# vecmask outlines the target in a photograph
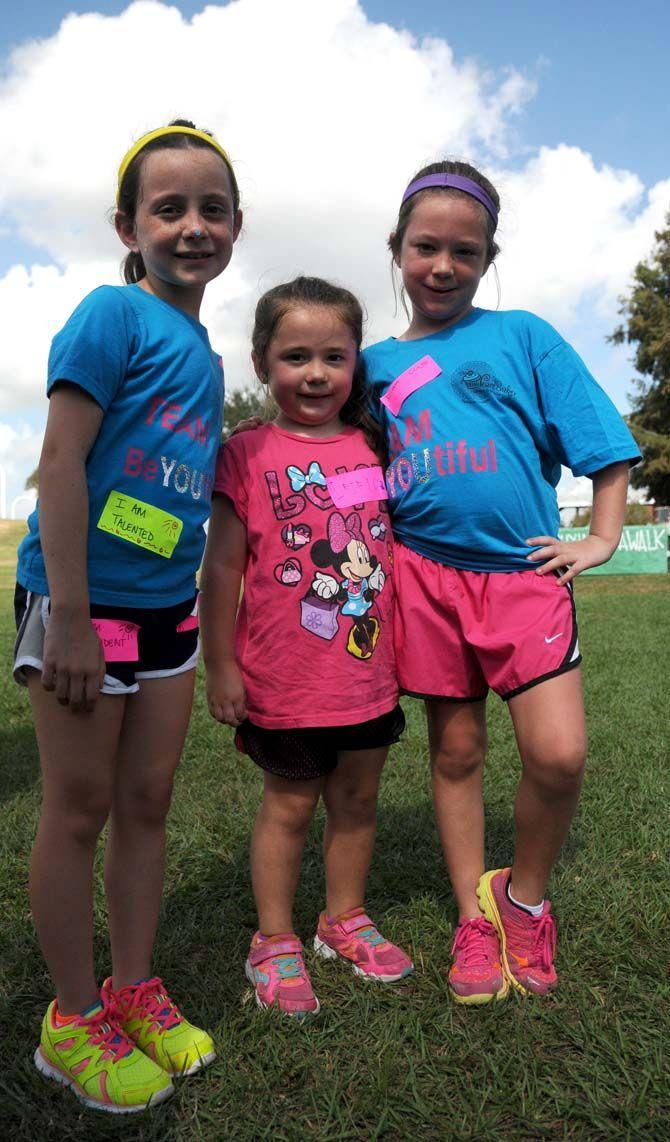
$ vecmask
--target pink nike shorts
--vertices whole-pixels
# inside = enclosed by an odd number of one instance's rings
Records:
[[[559,585],[556,574],[538,576],[534,570],[504,573],[472,572],[445,566],[423,556],[396,542],[394,564],[396,603],[394,630],[399,686],[405,694],[426,699],[462,701],[482,701],[491,687],[504,701],[541,682],[572,669],[581,663],[573,592],[569,585]]]

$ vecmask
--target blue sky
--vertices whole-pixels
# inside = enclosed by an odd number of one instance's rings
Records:
[[[597,162],[636,170],[647,183],[667,176],[670,121],[670,89],[667,78],[670,35],[670,4],[665,0],[640,0],[639,4],[617,0],[563,0],[559,3],[542,0],[468,0],[467,4],[416,0],[410,6],[393,0],[369,0],[363,5],[372,18],[397,21],[416,35],[445,35],[455,52],[476,58],[490,67],[515,66],[537,80],[539,89],[524,115],[523,138],[528,147],[574,142],[594,155]]]
[[[206,318],[233,387],[250,383],[247,340],[251,310],[261,288],[301,270],[338,278],[359,292],[370,312],[370,339],[396,331],[385,244],[402,186],[413,170],[444,153],[473,159],[501,181],[502,306],[535,309],[570,339],[617,404],[625,412],[631,381],[630,352],[607,345],[606,336],[618,322],[617,299],[628,288],[636,261],[647,256],[670,204],[670,86],[667,61],[670,15],[668,0],[537,2],[361,0],[362,16],[352,0],[238,0],[204,9],[206,0],[182,0],[172,5],[188,22],[156,3],[134,7],[118,0],[37,0],[5,7],[0,28],[0,146],[5,159],[0,195],[0,302],[9,331],[0,365],[0,469],[7,474],[10,501],[36,462],[46,407],[43,388],[48,342],[82,295],[102,281],[118,281],[119,251],[108,220],[115,166],[129,142],[150,127],[184,112],[218,131],[238,158],[248,223],[230,269],[207,293],[213,299]],[[496,305],[495,290],[487,289],[479,303]],[[105,22],[80,18],[91,11],[111,18]]]

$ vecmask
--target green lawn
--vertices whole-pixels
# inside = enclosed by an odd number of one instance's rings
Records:
[[[670,1081],[667,1061],[670,1020],[668,693],[670,577],[590,579],[577,583],[590,732],[590,760],[581,809],[554,877],[551,894],[559,922],[560,992],[545,1001],[511,998],[493,1009],[456,1009],[447,999],[446,978],[455,914],[433,827],[421,706],[407,701],[408,734],[390,756],[381,797],[378,844],[369,887],[369,911],[415,956],[416,974],[405,986],[377,987],[355,979],[343,965],[308,959],[323,1009],[318,1019],[303,1027],[257,1009],[242,971],[254,919],[246,853],[261,782],[254,766],[231,748],[230,734],[209,720],[200,694],[178,780],[170,825],[169,866],[155,965],[191,1017],[214,1031],[220,1059],[205,1074],[181,1083],[172,1101],[154,1112],[122,1120],[81,1109],[72,1096],[40,1078],[31,1063],[41,1017],[52,992],[33,935],[26,896],[27,862],[38,811],[40,781],[28,703],[10,678],[12,550],[19,528],[0,526],[0,630],[7,666],[2,679],[0,806],[0,1024],[1,1028],[0,1117],[8,1139],[299,1140],[420,1139],[667,1139],[670,1135]],[[501,703],[492,698],[490,759],[486,783],[490,865],[510,861],[511,802],[518,769],[508,716]],[[310,839],[297,905],[297,929],[307,941],[322,903],[319,821]],[[104,902],[100,893],[96,942],[100,978],[109,968],[104,932]]]

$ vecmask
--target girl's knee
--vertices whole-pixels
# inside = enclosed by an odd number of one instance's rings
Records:
[[[485,750],[479,743],[469,742],[460,746],[445,748],[438,748],[431,758],[431,768],[435,777],[453,781],[464,780],[474,775],[483,768],[485,757]]]
[[[535,781],[544,786],[559,791],[568,791],[581,784],[584,772],[586,746],[580,741],[555,743],[552,748],[536,752],[522,759],[525,772],[530,773]]]
[[[149,828],[162,827],[165,823],[171,805],[173,786],[172,777],[155,780],[147,780],[126,789],[115,798],[112,812],[116,824]]]
[[[306,832],[313,818],[318,798],[295,796],[288,793],[282,796],[264,796],[259,813],[262,820],[271,823],[285,832],[301,835]]]
[[[331,788],[324,792],[324,801],[329,818],[345,818],[349,823],[365,825],[375,821],[378,798],[378,786],[361,785],[354,782],[347,782],[335,789]]]
[[[82,803],[72,802],[45,803],[42,813],[41,823],[67,840],[86,846],[95,845],[107,821],[110,810],[110,799],[105,797],[94,797]]]

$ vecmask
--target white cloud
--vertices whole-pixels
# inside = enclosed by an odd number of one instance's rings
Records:
[[[33,509],[35,501],[35,492],[26,492],[24,486],[27,475],[37,466],[42,440],[43,432],[36,432],[27,424],[19,424],[18,428],[5,423],[0,422],[0,518],[26,518]]]
[[[578,147],[545,148],[516,170],[514,150],[524,108],[535,85],[520,72],[491,73],[473,61],[457,59],[445,39],[416,40],[408,32],[370,21],[356,0],[243,0],[208,7],[190,20],[154,0],[140,0],[118,16],[68,16],[53,37],[21,47],[9,58],[0,87],[0,144],[4,167],[0,191],[0,227],[49,251],[51,266],[15,267],[0,280],[0,307],[7,324],[0,364],[0,412],[10,420],[42,399],[49,340],[83,294],[103,281],[117,281],[121,249],[106,216],[114,197],[116,165],[129,144],[147,129],[182,114],[215,131],[235,160],[245,207],[245,231],[227,273],[209,288],[203,313],[232,385],[249,383],[248,342],[253,306],[261,290],[300,271],[334,277],[356,290],[368,306],[372,339],[395,330],[386,241],[406,179],[422,164],[445,154],[473,158],[491,171],[503,195],[501,275],[504,305],[536,309],[567,332],[581,321],[586,298],[608,330],[615,324],[616,297],[625,289],[635,262],[648,253],[670,192],[670,184],[660,184],[647,195],[635,173],[600,168]],[[482,304],[495,304],[495,291],[487,282],[481,292]]]
[[[595,166],[592,157],[578,148],[563,145],[552,149],[544,148],[518,172],[501,172],[497,178],[503,203],[500,243],[503,247],[499,270],[503,284],[505,306],[529,308],[566,325],[579,319],[581,307],[588,296],[592,314],[608,318],[612,326],[618,296],[627,289],[635,264],[649,252],[655,230],[660,228],[670,200],[670,180],[657,184],[647,196],[640,180],[633,172]]]
[[[56,265],[27,267],[15,265],[0,281],[0,305],[5,331],[0,369],[3,413],[36,403],[45,392],[47,358],[51,339],[84,295],[104,281],[119,281],[115,263],[91,261],[84,263],[72,263],[61,271]]]

